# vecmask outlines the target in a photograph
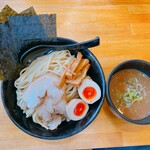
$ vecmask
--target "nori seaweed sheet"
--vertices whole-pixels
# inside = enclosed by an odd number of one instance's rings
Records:
[[[2,9],[2,11],[0,13],[0,23],[2,23],[6,22],[9,16],[14,16],[18,15],[18,13],[10,7],[7,5]]]
[[[9,16],[16,16],[20,15],[21,16],[25,16],[36,15],[36,12],[34,8],[32,7],[30,7],[20,13],[18,13],[9,6],[7,4],[2,10],[0,13],[0,23],[3,23],[7,21]]]
[[[24,16],[36,15],[36,12],[34,8],[32,7],[29,8],[25,10],[20,13],[19,14],[19,15]]]
[[[0,24],[0,80],[4,79],[6,80],[11,78],[11,77],[21,66],[18,62],[18,53],[19,55],[21,49],[32,43],[44,41],[48,42],[56,37],[56,15],[54,14],[49,14],[51,15],[46,14],[40,15],[30,15],[26,12],[31,12],[35,14],[34,8],[30,7],[30,8],[22,12],[24,16],[11,16],[7,18],[8,20],[4,23]]]
[[[16,68],[17,60],[16,45],[14,39],[12,37],[10,29],[7,24],[0,24],[0,70],[3,70],[0,72],[4,71],[3,72],[4,77],[9,78],[12,73],[12,71]],[[3,79],[2,77],[1,79]]]
[[[25,46],[32,42],[41,41],[47,41],[52,38],[55,38],[56,36],[56,15],[54,14],[49,15],[45,14],[46,15],[37,15],[27,16],[21,17],[23,16],[9,17],[8,21],[9,25],[9,26],[11,29],[11,33],[13,34],[13,38],[15,39],[17,45],[18,51],[24,47]]]

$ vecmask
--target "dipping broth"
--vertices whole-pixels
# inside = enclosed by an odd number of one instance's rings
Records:
[[[144,118],[149,115],[150,115],[150,78],[145,74],[141,72],[134,69],[126,69],[118,72],[112,76],[109,87],[110,95],[111,98],[114,104],[120,113],[129,118],[134,120],[138,120]]]

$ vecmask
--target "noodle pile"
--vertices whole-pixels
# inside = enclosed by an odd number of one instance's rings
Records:
[[[44,120],[37,116],[37,108],[40,108],[42,104],[42,100],[41,99],[41,103],[36,106],[38,107],[29,108],[26,103],[24,98],[24,94],[27,88],[36,80],[40,77],[48,73],[49,74],[54,75],[54,77],[58,78],[62,85],[61,87],[59,83],[54,83],[54,87],[56,84],[56,88],[61,89],[59,90],[64,90],[63,96],[61,99],[65,100],[65,102],[61,100],[60,101],[60,102],[63,106],[69,101],[74,98],[79,98],[79,96],[77,90],[77,86],[73,85],[71,81],[79,81],[79,79],[88,78],[86,74],[89,67],[86,62],[90,62],[85,59],[82,59],[86,66],[82,67],[80,66],[81,70],[80,71],[78,67],[72,71],[69,67],[70,67],[72,62],[76,62],[74,64],[80,59],[75,59],[75,56],[71,55],[70,51],[66,50],[63,50],[61,51],[52,52],[51,54],[40,57],[35,60],[27,67],[23,69],[20,73],[20,77],[16,80],[14,84],[17,89],[16,91],[17,95],[17,105],[24,111],[22,112],[26,114],[26,117],[33,117],[33,121],[41,125],[47,129],[51,129],[52,130],[56,128],[50,127],[48,127],[48,123],[43,121]],[[57,111],[56,112],[57,108],[55,108],[53,114],[52,112],[53,117],[51,117],[57,119],[58,125],[64,120],[67,120],[67,117],[64,111],[62,114],[61,112]],[[66,74],[71,74],[72,78],[67,78],[65,79]],[[45,105],[50,105],[48,101],[49,100],[45,100]],[[79,71],[75,73],[75,70]],[[85,71],[84,67],[85,68],[87,69]],[[59,116],[57,115],[59,112]]]

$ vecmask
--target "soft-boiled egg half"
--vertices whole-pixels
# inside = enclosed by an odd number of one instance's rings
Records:
[[[89,109],[89,108],[88,104],[84,102],[80,99],[72,99],[71,101],[67,103],[66,110],[67,115],[70,120],[76,121],[80,120],[85,117],[85,116],[87,113]]]
[[[78,91],[79,95],[83,101],[89,104],[93,104],[94,103],[98,100],[100,99],[101,95],[101,90],[98,84],[91,79],[84,79],[81,84],[78,88]]]

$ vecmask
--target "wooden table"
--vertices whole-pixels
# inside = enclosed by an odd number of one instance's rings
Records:
[[[0,10],[7,4],[14,8],[18,12],[19,12],[33,5],[38,14],[49,13],[57,13],[57,36],[69,38],[79,41],[83,41],[99,36],[101,37],[101,45],[95,48],[90,49],[98,59],[103,67],[106,78],[112,69],[121,62],[127,60],[136,58],[150,61],[150,0],[76,0],[7,0],[3,1],[0,1]],[[106,100],[99,114],[92,124],[87,127],[84,131],[76,135],[66,139],[55,141],[49,141],[36,138],[30,136],[20,130],[11,122],[4,109],[1,100],[0,103],[0,149],[24,149],[29,150],[66,149],[87,149],[105,147],[125,146],[142,145],[150,145],[150,125],[144,126],[131,124],[119,119],[111,113],[107,105]]]

